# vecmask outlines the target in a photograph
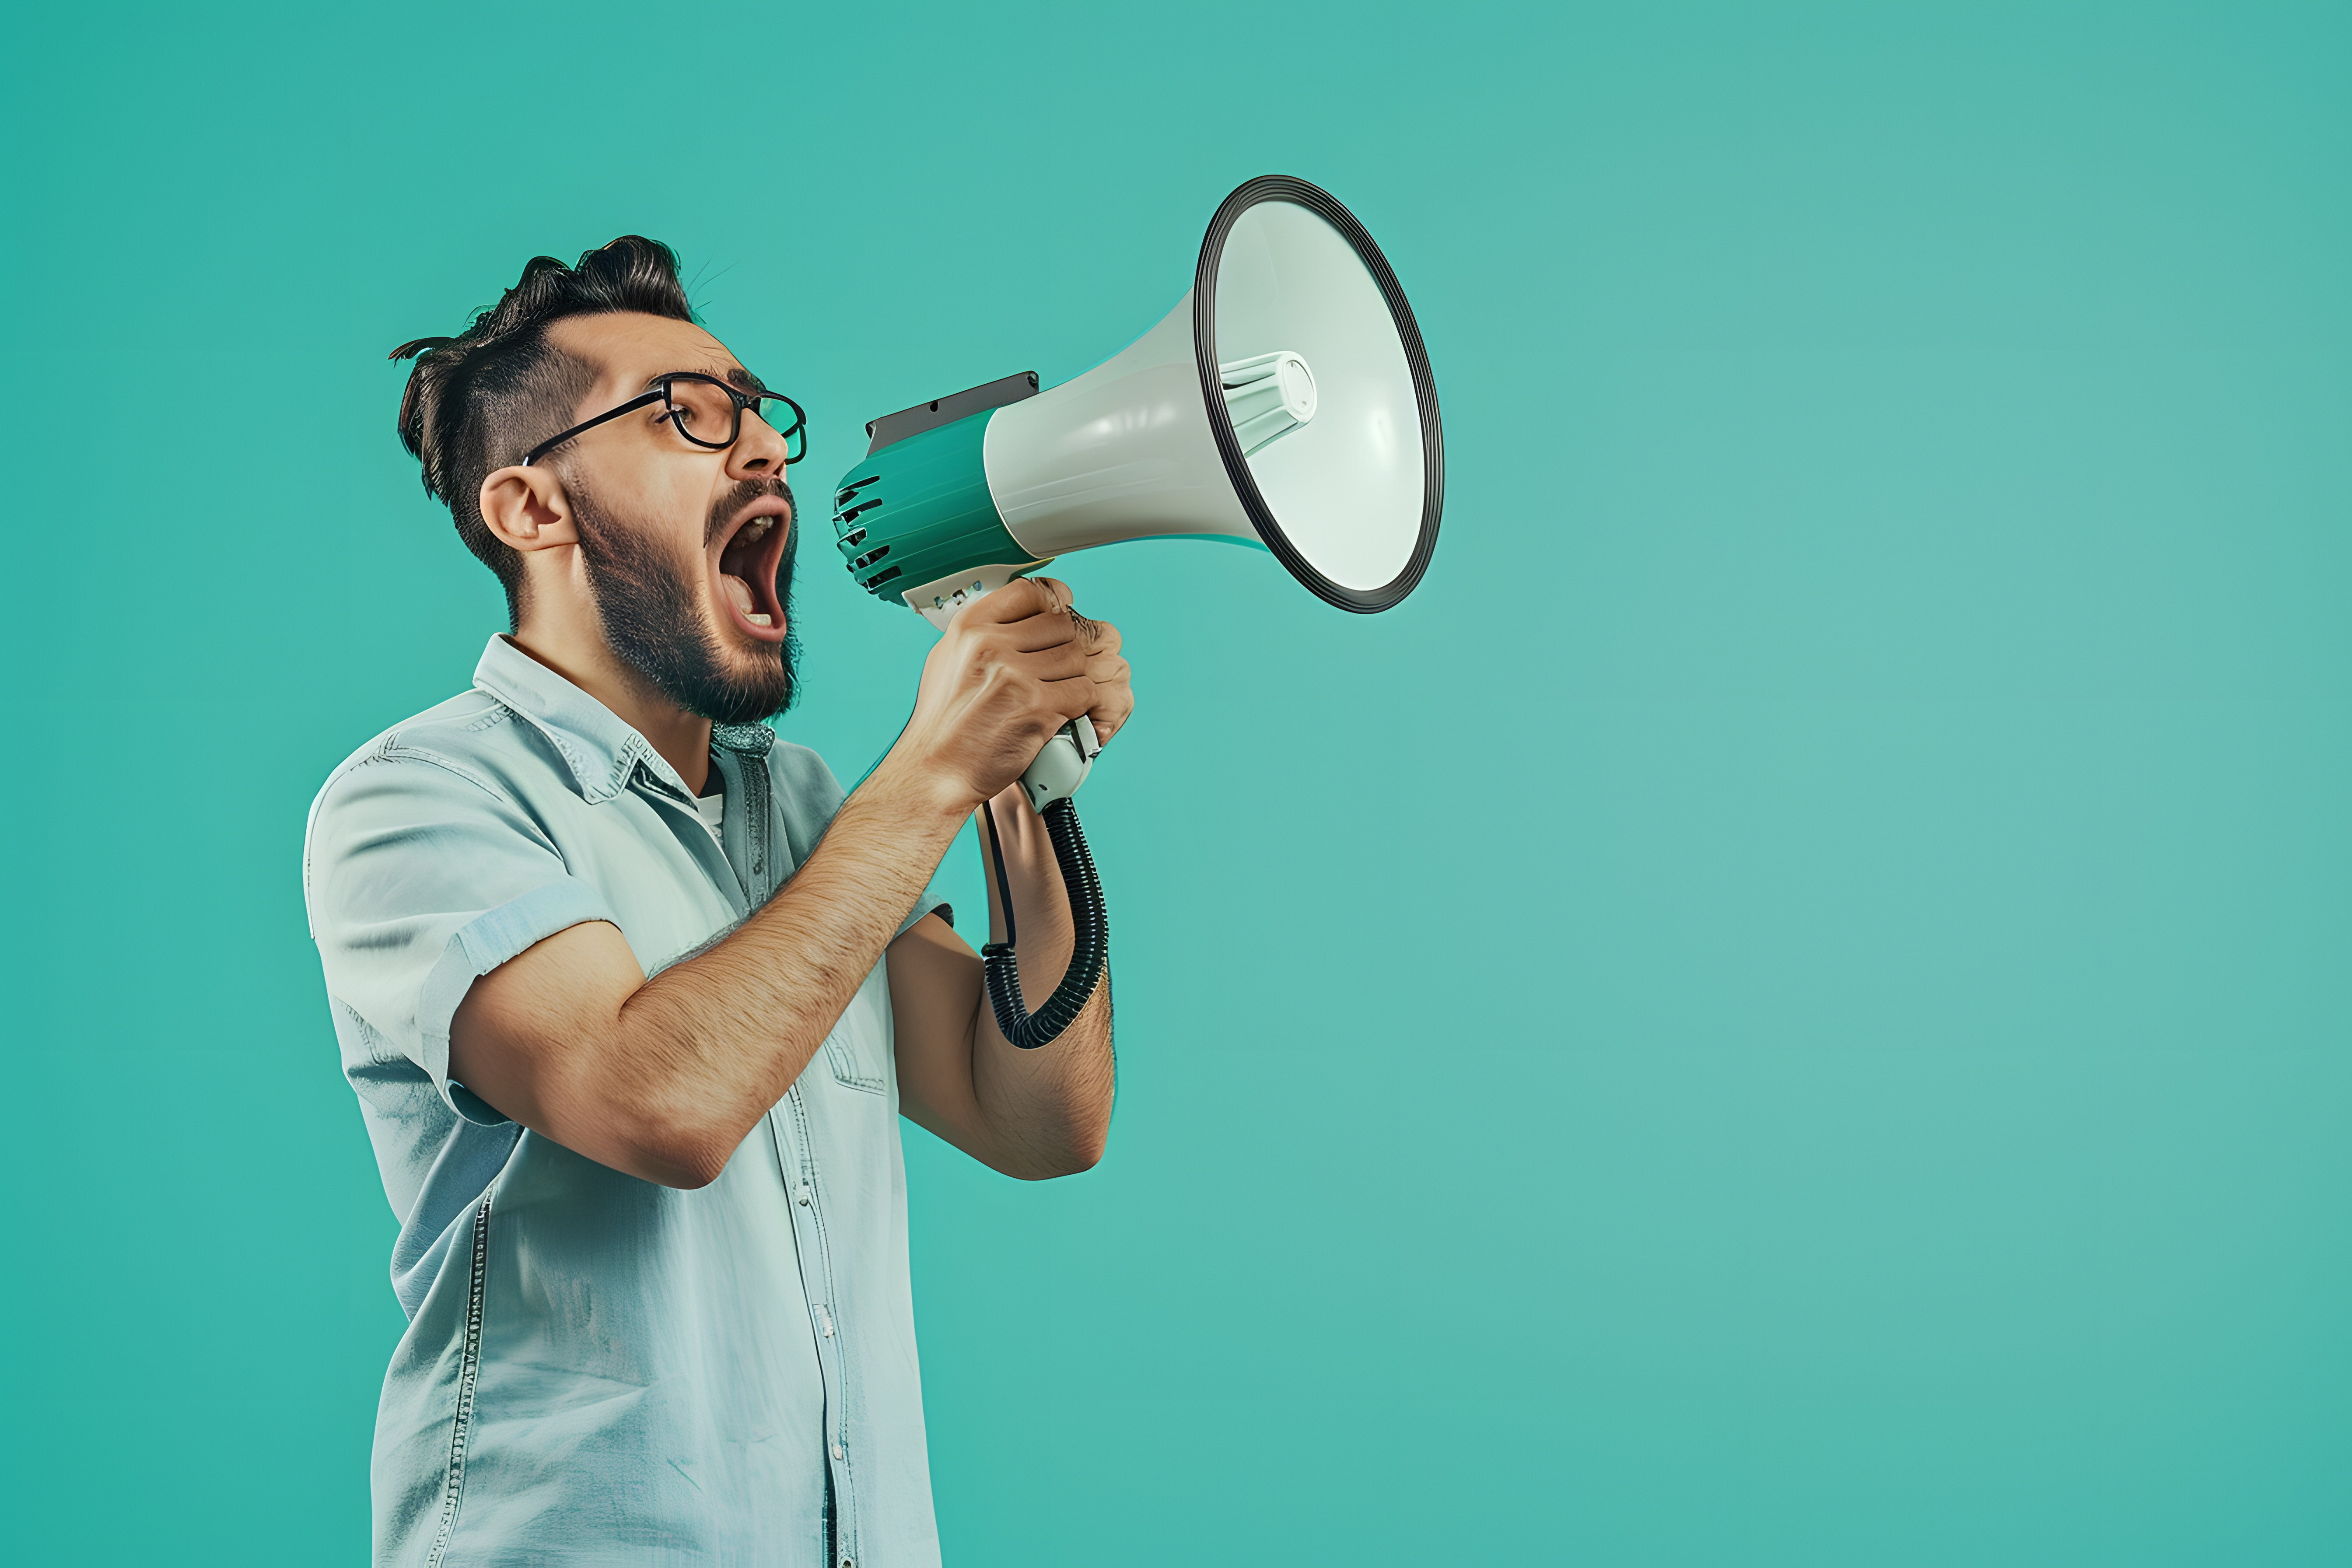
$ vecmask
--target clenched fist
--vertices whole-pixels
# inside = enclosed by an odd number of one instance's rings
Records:
[[[1013,784],[1062,724],[1086,714],[1105,743],[1126,723],[1134,707],[1129,671],[1116,626],[1075,614],[1068,585],[1051,578],[1021,578],[962,607],[927,658],[913,714],[897,749],[929,773],[953,782],[971,807]]]

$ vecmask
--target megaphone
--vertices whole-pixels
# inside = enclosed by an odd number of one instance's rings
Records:
[[[1444,455],[1438,401],[1423,342],[1407,300],[1380,248],[1356,217],[1330,194],[1300,179],[1265,175],[1233,190],[1210,220],[1190,290],[1150,331],[1099,367],[1049,389],[1024,372],[872,420],[870,450],[837,483],[833,517],[837,544],[856,583],[882,601],[905,603],[942,628],[961,605],[1068,552],[1139,538],[1195,538],[1262,549],[1326,603],[1361,614],[1393,608],[1422,581],[1435,544],[1443,506]],[[1100,956],[1081,974],[1088,941],[1080,886],[1094,876],[1067,801],[1089,772],[1098,745],[1083,717],[1055,736],[1022,779],[1025,795],[1046,817],[1080,927],[1079,951],[1055,1002],[1090,993]],[[990,945],[989,986],[1001,1023],[1022,1022],[1008,928],[1006,943]]]

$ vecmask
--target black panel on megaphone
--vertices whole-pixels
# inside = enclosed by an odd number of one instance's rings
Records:
[[[1034,371],[1011,375],[868,421],[866,427],[870,438],[868,455],[908,437],[1034,395],[1039,389],[1039,375]]]
[[[1346,206],[1311,183],[1270,175],[1242,184],[1216,209],[1197,260],[1193,289],[1146,336],[1094,371],[1039,393],[1033,376],[1012,376],[874,421],[872,450],[835,488],[836,542],[859,584],[881,598],[905,601],[941,626],[961,604],[1066,552],[1133,538],[1193,536],[1264,547],[1318,596],[1349,611],[1376,612],[1395,605],[1417,585],[1432,557],[1443,509],[1443,434],[1433,382],[1412,311],[1380,248]]]

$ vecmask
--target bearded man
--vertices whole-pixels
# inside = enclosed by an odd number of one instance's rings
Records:
[[[630,236],[566,266],[544,257],[458,337],[420,342],[398,428],[465,542],[505,585],[511,634],[490,637],[470,689],[381,734],[332,773],[311,810],[304,889],[341,1047],[400,1227],[391,1274],[409,1321],[384,1381],[373,1449],[374,1554],[379,1564],[699,1563],[894,1567],[938,1563],[912,1330],[899,1114],[1002,1173],[1034,1180],[1087,1170],[1103,1151],[1113,1090],[1108,984],[1049,1049],[1014,1050],[982,1002],[982,966],[927,881],[962,823],[992,801],[1027,994],[1042,998],[1070,957],[1071,921],[1049,840],[1015,780],[1057,727],[1083,713],[1108,740],[1133,708],[1116,630],[1074,615],[1062,584],[1021,580],[962,610],[927,659],[904,732],[856,792],[760,721],[791,704],[795,651],[790,586],[798,521],[786,467],[800,455],[801,415],[694,321],[668,249]]]

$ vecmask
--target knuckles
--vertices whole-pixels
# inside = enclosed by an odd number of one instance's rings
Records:
[[[1048,579],[1026,579],[1031,609],[1024,615],[1022,604],[991,595],[1000,618],[982,618],[969,606],[956,617],[925,660],[925,685],[930,690],[930,723],[940,726],[937,742],[980,767],[975,781],[983,784],[1008,759],[1031,757],[1063,723],[1091,713],[1106,737],[1126,722],[1135,709],[1129,662],[1120,654],[1123,639],[1117,626],[1076,613],[1066,586]]]

